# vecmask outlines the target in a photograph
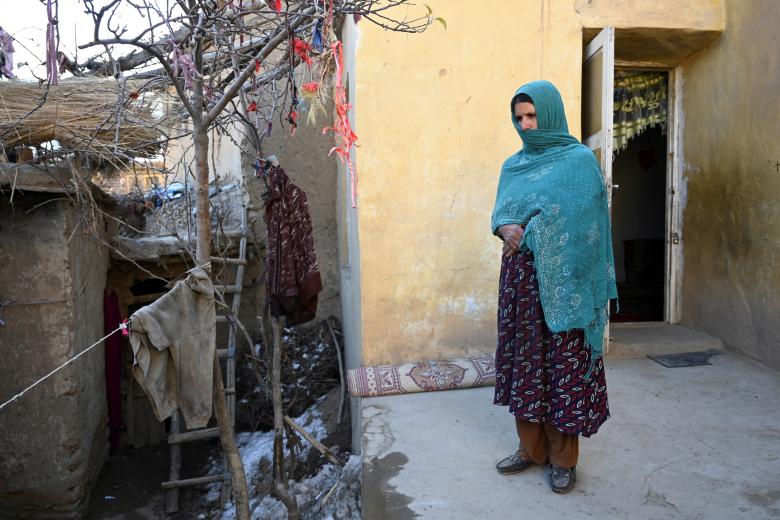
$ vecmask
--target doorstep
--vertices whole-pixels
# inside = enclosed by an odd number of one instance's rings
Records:
[[[610,334],[609,348],[606,354],[606,359],[618,359],[641,358],[649,355],[656,355],[713,350],[723,350],[723,344],[721,340],[702,332],[690,329],[680,325],[674,325],[662,322],[634,322],[630,323],[612,323],[609,328]]]

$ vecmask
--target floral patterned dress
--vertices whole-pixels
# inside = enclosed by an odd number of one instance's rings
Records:
[[[603,360],[597,360],[589,377],[585,380],[590,364],[590,350],[585,344],[583,329],[577,329],[556,334],[552,333],[545,323],[532,252],[525,252],[503,257],[500,279],[498,310],[498,342],[496,356],[496,380],[494,404],[509,406],[509,412],[518,418],[537,423],[548,422],[564,433],[588,437],[594,435],[609,415]]]

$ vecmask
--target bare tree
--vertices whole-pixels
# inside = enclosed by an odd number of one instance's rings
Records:
[[[263,139],[270,135],[277,120],[294,134],[303,98],[313,112],[322,107],[333,91],[336,118],[328,130],[334,133],[337,142],[332,151],[340,156],[355,179],[349,152],[356,138],[347,116],[349,108],[341,79],[342,49],[338,34],[340,25],[347,16],[391,31],[420,33],[437,20],[429,8],[411,5],[405,0],[167,0],[79,0],[92,19],[91,40],[78,48],[99,51],[82,62],[49,46],[49,83],[56,83],[55,58],[62,70],[77,76],[114,76],[120,85],[114,119],[107,117],[104,124],[117,124],[117,137],[123,111],[136,99],[147,95],[173,99],[171,111],[190,122],[187,132],[163,131],[159,146],[181,137],[190,141],[194,155],[193,175],[196,189],[196,228],[195,261],[202,267],[210,271],[211,225],[209,202],[209,135],[215,131],[238,131],[241,151],[253,162],[261,158]],[[249,519],[248,491],[243,468],[224,403],[224,393],[218,358],[214,359],[216,413],[222,445],[232,477],[238,519]],[[294,497],[286,490],[282,460],[274,460],[275,493],[287,505],[291,519],[298,515]],[[269,344],[275,344],[273,373],[278,391],[280,322],[274,321],[272,327],[264,326]],[[275,459],[282,457],[283,413],[280,396],[275,396]],[[129,159],[150,154],[148,140],[135,149],[127,146],[110,150],[113,158]],[[144,20],[144,29],[131,31],[123,21],[129,12]],[[63,155],[74,150],[57,150]],[[50,9],[56,0],[47,0]],[[57,25],[50,15],[50,25]],[[159,122],[149,122],[157,129]]]

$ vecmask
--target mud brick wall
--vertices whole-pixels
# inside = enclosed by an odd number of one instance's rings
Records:
[[[105,287],[108,253],[78,227],[75,209],[59,194],[50,195],[16,192],[12,205],[7,196],[0,198],[0,301],[30,302],[51,301],[51,303],[3,306],[2,315],[5,325],[0,327],[0,400],[4,401],[103,336],[103,291]],[[0,411],[0,518],[22,518],[39,519],[79,518],[85,511],[91,487],[107,454],[107,421],[103,348],[97,347],[26,394],[16,402]]]

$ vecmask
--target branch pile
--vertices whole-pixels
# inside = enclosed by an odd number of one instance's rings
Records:
[[[163,98],[159,94],[141,93],[142,82],[117,81],[112,79],[76,78],[59,82],[58,86],[40,86],[36,83],[19,81],[0,82],[0,139],[7,154],[18,146],[42,147],[46,142],[57,141],[62,152],[76,152],[99,158],[114,164],[133,157],[144,156],[148,157],[160,153],[174,118],[167,113]]]

